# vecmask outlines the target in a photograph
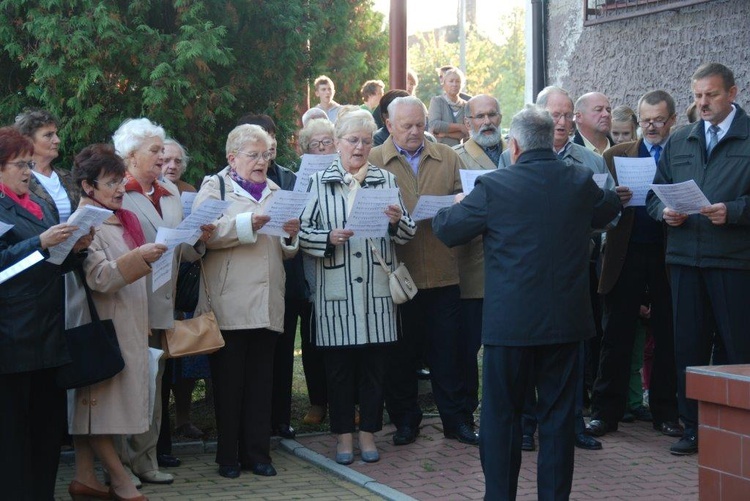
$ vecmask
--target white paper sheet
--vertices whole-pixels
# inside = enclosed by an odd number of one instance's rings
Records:
[[[204,202],[198,207],[175,228],[181,230],[192,230],[193,236],[188,243],[193,246],[201,235],[200,226],[213,223],[232,203],[226,200],[220,200],[212,199]]]
[[[186,191],[181,194],[181,200],[183,208],[183,218],[187,218],[191,214],[193,202],[197,196],[197,192],[188,192]]]
[[[355,231],[352,238],[380,238],[386,236],[389,220],[384,211],[392,204],[398,204],[398,189],[393,187],[388,189],[358,189],[345,228]]]
[[[0,273],[0,284],[1,284],[24,271],[40,261],[44,260],[44,256],[38,251],[34,251],[33,253],[27,256],[16,263],[3,270]]]
[[[606,173],[594,173],[593,175],[593,179],[599,188],[604,189],[608,178],[608,174]]]
[[[296,176],[296,181],[293,191],[298,192],[306,192],[309,184],[310,177],[315,173],[323,170],[330,166],[337,157],[337,154],[319,155],[303,154],[301,158],[301,164]]]
[[[173,259],[176,246],[182,243],[187,243],[191,241],[194,234],[193,230],[187,229],[181,230],[159,227],[155,239],[155,243],[165,244],[169,249],[156,261],[152,265],[152,291],[155,291],[171,280]]]
[[[671,184],[651,184],[650,188],[668,208],[684,214],[694,214],[699,213],[701,208],[712,205],[697,185],[693,179],[681,183]]]
[[[453,205],[455,197],[455,195],[436,196],[434,195],[422,195],[419,198],[411,217],[415,221],[430,219],[434,217],[440,209]]]
[[[494,171],[489,170],[459,169],[460,177],[462,185],[463,194],[467,195],[473,190],[475,183],[476,179],[480,176]]]
[[[110,210],[90,205],[84,205],[76,210],[69,218],[67,223],[71,225],[78,226],[78,230],[74,232],[64,241],[59,244],[49,248],[50,258],[47,259],[48,262],[59,265],[64,261],[77,241],[83,236],[89,233],[91,227],[97,228],[114,213]]]
[[[1,221],[0,222],[0,236],[1,236],[11,229],[15,225],[11,224],[8,224]]]
[[[654,158],[650,156],[641,158],[623,157],[614,157],[615,166],[619,185],[628,187],[633,193],[632,198],[623,207],[634,206],[645,206],[647,194],[653,181],[656,170],[656,164]]]
[[[264,214],[270,216],[271,220],[260,229],[257,233],[286,237],[290,237],[282,228],[285,223],[293,219],[298,219],[306,206],[312,194],[308,192],[299,192],[276,190],[266,206],[264,210]]]

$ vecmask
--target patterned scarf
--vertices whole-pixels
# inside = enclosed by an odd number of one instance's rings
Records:
[[[246,180],[237,173],[235,169],[230,168],[229,174],[232,179],[238,184],[257,201],[259,201],[263,192],[267,185],[266,180],[262,183],[255,183],[251,181]]]

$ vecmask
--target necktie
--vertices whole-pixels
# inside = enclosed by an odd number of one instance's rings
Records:
[[[655,161],[658,165],[662,148],[660,145],[654,145],[651,150]]]
[[[720,129],[717,125],[711,125],[709,128],[709,142],[707,148],[707,153],[710,157],[712,151],[718,143],[718,133]]]

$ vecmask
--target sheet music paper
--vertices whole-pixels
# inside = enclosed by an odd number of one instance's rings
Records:
[[[460,177],[462,185],[463,194],[467,195],[473,190],[475,183],[476,179],[480,176],[494,171],[488,170],[460,169]]]
[[[194,232],[189,229],[182,230],[159,227],[155,239],[154,243],[166,245],[168,249],[158,260],[152,263],[152,291],[155,291],[165,284],[171,281],[173,258],[176,247],[182,243],[189,243],[192,239]]]
[[[637,158],[629,157],[614,157],[614,161],[619,185],[628,187],[633,192],[632,199],[622,206],[645,206],[646,202],[646,197],[654,178],[656,170],[656,164],[654,158],[650,156]]]
[[[296,180],[293,191],[298,192],[306,192],[309,184],[310,177],[315,173],[323,170],[330,166],[338,156],[338,154],[319,155],[303,154],[301,158],[301,164],[296,176]]]
[[[188,217],[192,211],[192,205],[194,201],[197,196],[197,192],[189,192],[185,191],[180,196],[183,208],[183,219]]]
[[[697,185],[693,179],[681,183],[671,184],[651,184],[650,187],[663,203],[669,208],[683,214],[694,214],[699,213],[701,208],[712,205]]]
[[[421,195],[411,216],[414,222],[433,218],[441,208],[452,206],[456,195],[435,196],[437,195]]]
[[[97,228],[114,213],[110,210],[90,205],[84,205],[76,210],[68,219],[67,224],[78,226],[78,230],[74,231],[67,239],[59,244],[49,248],[50,258],[46,259],[49,263],[60,265],[64,261],[78,240],[83,236],[89,233],[91,227]]]
[[[278,236],[283,237],[290,237],[287,233],[283,231],[283,226],[288,220],[299,219],[313,193],[276,190],[264,209],[264,214],[270,216],[271,220],[260,229],[258,233]]]
[[[604,173],[594,173],[593,175],[593,179],[594,181],[600,189],[604,189],[605,187],[608,176],[608,174]]]
[[[193,238],[188,243],[193,246],[201,235],[200,226],[212,223],[222,215],[231,204],[231,201],[214,199],[207,200],[198,207],[175,228],[181,230],[189,230],[193,231]]]
[[[387,206],[398,203],[398,188],[390,188],[386,189],[358,189],[351,211],[348,217],[345,228],[354,231],[353,238],[383,238],[387,233],[389,220],[385,213]]]

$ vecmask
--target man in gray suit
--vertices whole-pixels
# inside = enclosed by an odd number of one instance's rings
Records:
[[[575,400],[580,343],[595,333],[589,304],[587,270],[591,227],[601,228],[614,218],[621,206],[616,193],[598,188],[588,169],[568,166],[557,158],[552,149],[554,123],[548,112],[535,106],[528,106],[513,118],[509,138],[512,166],[480,176],[469,196],[456,195],[459,203],[438,212],[432,223],[435,235],[449,247],[463,244],[483,234],[486,275],[482,339],[484,347],[480,455],[486,482],[485,500],[515,499],[521,460],[521,418],[527,385],[535,383],[537,388],[540,443],[537,486],[539,499],[567,499],[571,490],[574,458]]]

